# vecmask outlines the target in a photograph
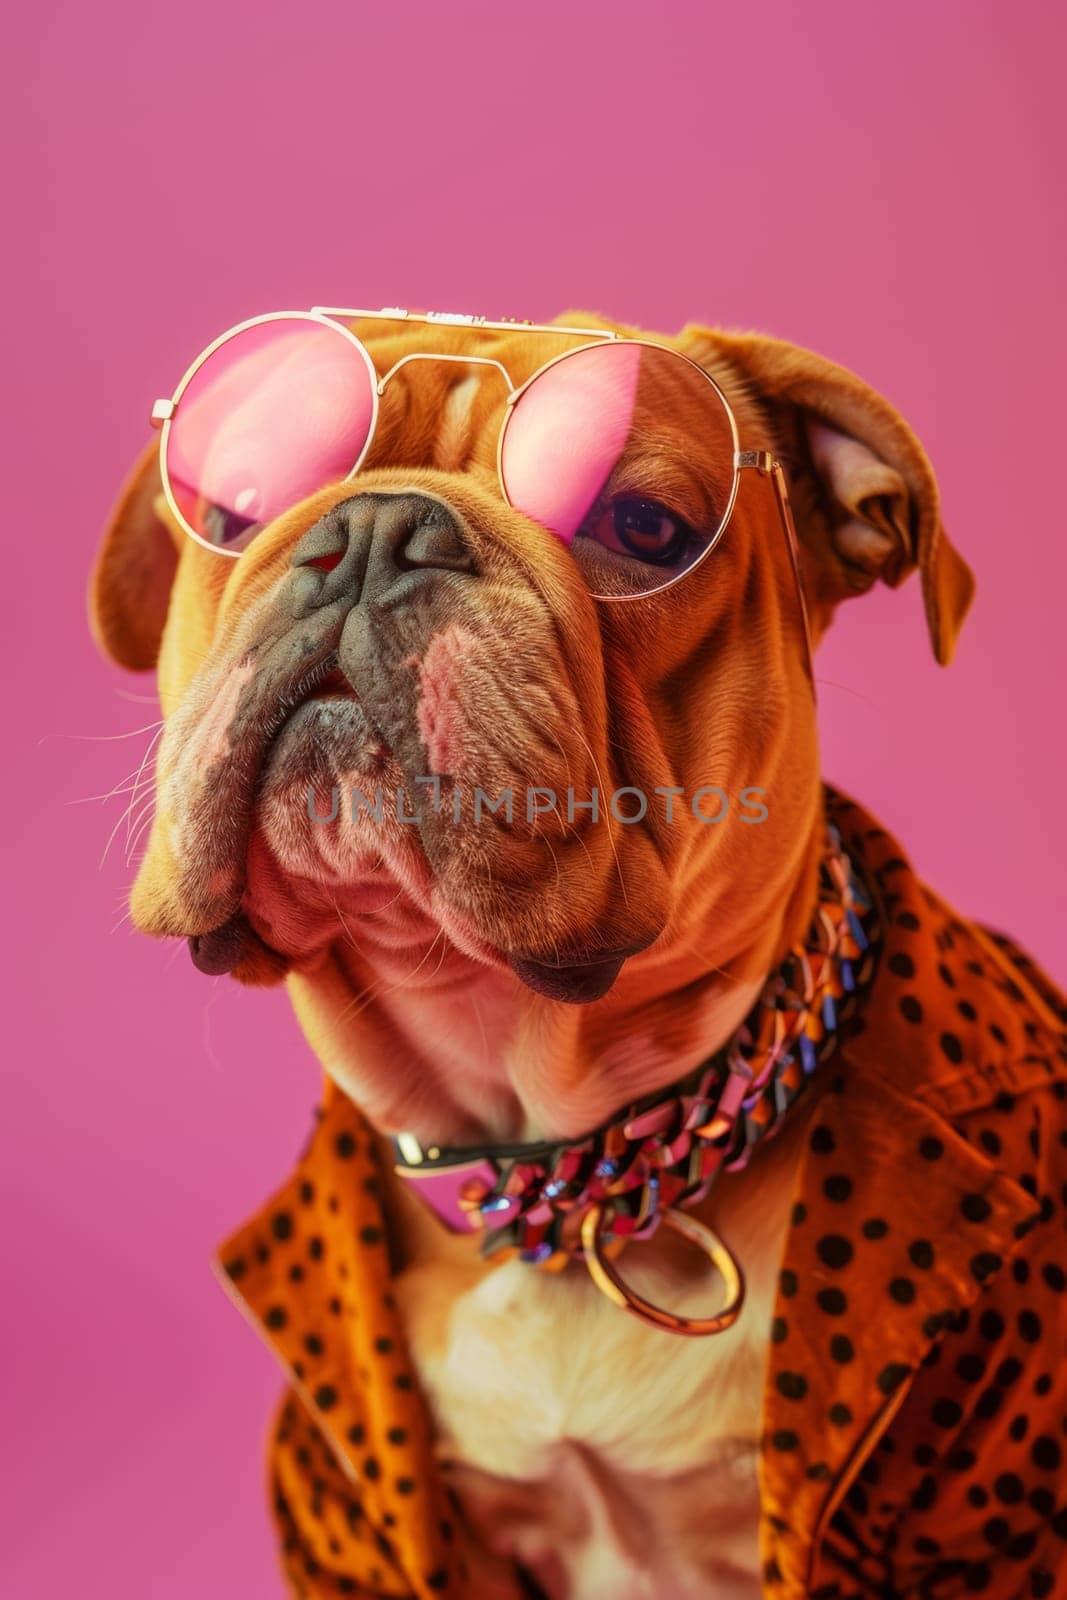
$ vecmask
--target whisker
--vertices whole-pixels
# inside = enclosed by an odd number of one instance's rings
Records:
[[[850,695],[862,701],[870,706],[882,709],[882,703],[850,685],[818,676],[816,680],[818,686],[831,688]]]
[[[108,735],[95,735],[55,732],[44,734],[37,742],[37,748],[50,740],[55,739],[77,742],[117,742],[162,728],[164,719],[160,719],[142,727],[127,732]]]

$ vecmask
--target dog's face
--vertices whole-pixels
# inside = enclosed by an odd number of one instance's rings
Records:
[[[570,547],[503,501],[495,460],[506,391],[494,367],[424,360],[407,364],[387,384],[372,448],[356,477],[330,485],[265,526],[236,562],[204,549],[174,527],[149,453],[121,499],[94,579],[97,636],[126,665],[157,664],[166,727],[157,758],[157,814],[133,895],[133,920],[147,933],[191,938],[198,965],[252,982],[329,973],[338,947],[357,948],[372,972],[434,932],[433,962],[493,974],[498,991],[579,1002],[603,997],[632,955],[630,971],[672,969],[674,981],[747,960],[764,970],[785,930],[779,915],[769,936],[768,907],[798,903],[819,804],[814,712],[795,580],[770,483],[747,474],[723,539],[682,581],[658,594],[618,603],[597,602],[596,548],[579,538]],[[688,329],[670,343],[713,375],[734,409],[743,449],[776,451],[787,463],[800,535],[803,582],[816,637],[842,596],[920,567],[936,651],[944,660],[969,597],[969,575],[939,531],[934,483],[921,449],[887,404],[847,373],[777,342]],[[356,326],[381,373],[413,351],[493,356],[518,383],[567,346],[558,335],[367,323]],[[700,461],[683,403],[663,393],[653,458],[635,464],[662,509],[667,537],[696,477],[715,496],[715,463]],[[512,795],[511,816],[475,802],[476,790],[492,801]]]

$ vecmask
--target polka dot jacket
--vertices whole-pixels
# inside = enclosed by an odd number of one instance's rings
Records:
[[[822,1093],[811,1114],[782,1261],[763,1403],[761,1546],[765,1595],[779,1600],[866,1597],[1067,1597],[1067,1011],[1046,976],[1008,939],[963,921],[920,883],[896,843],[860,809],[831,792],[829,810],[880,904],[885,940],[875,983],[822,1073]],[[359,1111],[331,1085],[310,1143],[288,1185],[223,1247],[223,1279],[279,1354],[291,1381],[270,1445],[270,1478],[285,1570],[296,1596],[468,1596],[463,1530],[433,1469],[430,1419],[412,1373],[391,1286],[377,1143]]]

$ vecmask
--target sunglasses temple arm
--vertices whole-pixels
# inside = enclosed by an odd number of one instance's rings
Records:
[[[781,462],[768,452],[741,452],[737,458],[738,466],[753,468],[761,475],[772,479],[782,527],[786,542],[796,591],[804,636],[807,670],[814,696],[816,696],[816,681],[814,665],[814,650],[808,611],[801,578],[799,558],[799,543],[789,497],[786,476]]]

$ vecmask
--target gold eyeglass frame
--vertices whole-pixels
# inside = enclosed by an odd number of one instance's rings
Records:
[[[713,390],[727,417],[733,448],[733,476],[726,506],[715,533],[694,563],[654,589],[635,594],[592,594],[601,603],[630,603],[660,595],[688,578],[710,555],[724,535],[737,501],[742,473],[748,469],[772,480],[796,589],[804,633],[809,673],[814,684],[812,637],[799,568],[798,542],[783,464],[769,451],[741,451],[738,427],[728,399],[713,377],[683,352],[649,339],[628,337],[612,329],[583,328],[511,319],[494,320],[464,313],[415,312],[399,307],[368,309],[315,306],[307,311],[278,311],[249,318],[229,328],[207,346],[185,372],[170,397],[155,401],[150,420],[159,433],[159,463],[164,496],[177,522],[195,542],[216,554],[235,560],[243,553],[210,543],[192,527],[177,502],[167,467],[167,447],[172,424],[185,391],[204,363],[226,343],[249,329],[276,321],[306,321],[327,328],[350,341],[366,364],[372,387],[373,404],[367,438],[352,468],[340,482],[350,482],[358,472],[374,440],[381,398],[390,379],[403,367],[421,359],[492,367],[500,373],[507,386],[505,414],[498,436],[496,461],[499,489],[506,504],[512,506],[503,471],[503,445],[517,401],[545,372],[560,363],[605,343],[634,345],[662,351],[692,367]],[[490,356],[428,351],[407,352],[382,376],[365,345],[345,323],[351,320],[382,320],[451,327],[465,327],[488,332],[526,332],[584,338],[587,342],[560,353],[536,369],[523,383],[516,385],[503,362]]]

